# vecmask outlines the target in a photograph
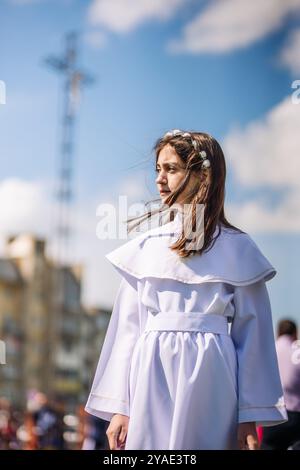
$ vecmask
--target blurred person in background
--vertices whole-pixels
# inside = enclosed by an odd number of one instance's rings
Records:
[[[20,449],[20,444],[17,435],[17,430],[19,426],[21,418],[20,413],[16,410],[12,410],[11,404],[8,400],[4,398],[0,398],[0,450],[16,449]]]
[[[35,394],[34,398],[31,402],[29,408],[31,412],[31,419],[33,426],[31,426],[36,439],[36,449],[64,449],[63,426],[63,414],[59,408],[55,404],[50,402],[45,394],[39,392]]]
[[[82,450],[109,450],[109,449],[106,437],[106,432],[108,425],[106,421],[96,417],[92,415],[88,416],[88,414],[86,420],[84,427],[84,437],[82,446]]]
[[[292,320],[284,319],[278,323],[276,346],[280,374],[288,416],[288,421],[280,425],[268,427],[263,429],[263,435],[261,449],[266,450],[285,450],[289,448],[299,449],[300,435],[300,343],[297,339],[297,326]]]

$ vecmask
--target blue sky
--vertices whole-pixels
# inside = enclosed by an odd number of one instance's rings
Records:
[[[119,9],[120,0],[111,0],[109,7],[106,0],[38,0],[1,0],[0,5],[0,79],[5,81],[7,89],[6,106],[0,106],[1,142],[0,201],[10,207],[2,216],[3,223],[1,234],[3,238],[12,231],[27,230],[49,234],[52,222],[49,217],[60,142],[61,96],[62,79],[42,63],[46,56],[62,54],[64,34],[72,29],[80,32],[80,64],[95,77],[95,83],[84,90],[77,124],[74,185],[77,225],[76,244],[77,259],[86,264],[84,297],[88,303],[111,305],[119,280],[112,268],[103,262],[103,255],[119,243],[95,241],[96,207],[102,202],[115,201],[118,195],[127,191],[132,201],[156,198],[151,149],[156,139],[169,128],[194,129],[212,133],[224,147],[228,165],[227,194],[228,211],[234,223],[250,233],[279,272],[269,286],[275,320],[282,315],[298,316],[299,264],[299,242],[300,222],[296,202],[300,192],[295,175],[300,166],[295,155],[300,148],[299,138],[293,130],[298,128],[300,107],[289,101],[292,81],[300,77],[300,66],[295,51],[299,51],[300,3],[288,0],[283,5],[275,0],[271,13],[263,0],[253,9],[249,2],[229,0],[226,7],[220,1],[166,0],[164,9],[155,1],[150,12],[146,1],[125,0]],[[170,44],[175,41],[181,44],[181,51],[172,51]],[[17,201],[21,199],[24,203],[22,217]]]

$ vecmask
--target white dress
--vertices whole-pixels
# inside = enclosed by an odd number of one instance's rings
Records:
[[[209,252],[182,260],[167,247],[177,239],[182,217],[178,212],[174,221],[141,234],[105,256],[123,276],[121,281],[90,393],[85,410],[109,422],[116,412],[130,417],[125,449],[168,450],[237,449],[237,423],[254,421],[263,426],[279,424],[287,420],[276,354],[269,297],[265,282],[277,273],[248,234],[241,234],[223,227],[221,234]]]

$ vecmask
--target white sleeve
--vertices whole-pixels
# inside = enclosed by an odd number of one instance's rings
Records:
[[[238,365],[238,391],[239,413],[239,422],[257,422],[257,425],[268,426],[279,424],[287,420],[287,416],[283,398],[283,392],[279,374],[273,329],[272,316],[269,297],[265,281],[262,280],[250,285],[235,287],[234,298],[235,312],[231,330],[231,335],[236,349]]]
[[[140,327],[138,301],[137,282],[135,278],[128,276],[126,280],[123,276],[116,296],[110,320],[102,348],[90,393],[85,409],[87,412],[105,420],[110,421],[114,413],[128,415],[129,416],[129,376],[131,358],[136,341],[140,334]]]

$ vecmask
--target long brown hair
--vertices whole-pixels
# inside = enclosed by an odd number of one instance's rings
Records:
[[[154,146],[154,150],[156,157],[155,165],[161,151],[166,145],[170,145],[175,151],[184,164],[186,171],[185,177],[177,189],[170,194],[164,201],[164,206],[167,210],[176,204],[177,199],[189,183],[192,174],[197,177],[195,184],[192,186],[184,201],[190,205],[190,209],[188,215],[189,220],[185,222],[195,228],[196,212],[197,205],[201,204],[205,207],[204,214],[204,230],[205,236],[201,248],[196,250],[186,249],[189,241],[185,236],[183,232],[179,238],[170,248],[178,253],[179,256],[183,258],[196,254],[200,254],[211,249],[221,232],[221,226],[229,228],[240,233],[245,233],[233,225],[226,219],[224,209],[225,191],[226,165],[224,155],[221,147],[217,140],[207,133],[187,131],[182,131],[176,135],[166,135],[158,139]],[[141,216],[139,221],[133,228],[163,209],[161,208],[155,211],[150,210]],[[203,161],[198,153],[204,150],[211,165],[207,168],[202,166]],[[192,140],[197,141],[197,149],[192,144]],[[218,226],[218,233],[214,239],[213,236]],[[184,132],[191,136],[183,136]],[[136,220],[136,218],[127,221]]]

